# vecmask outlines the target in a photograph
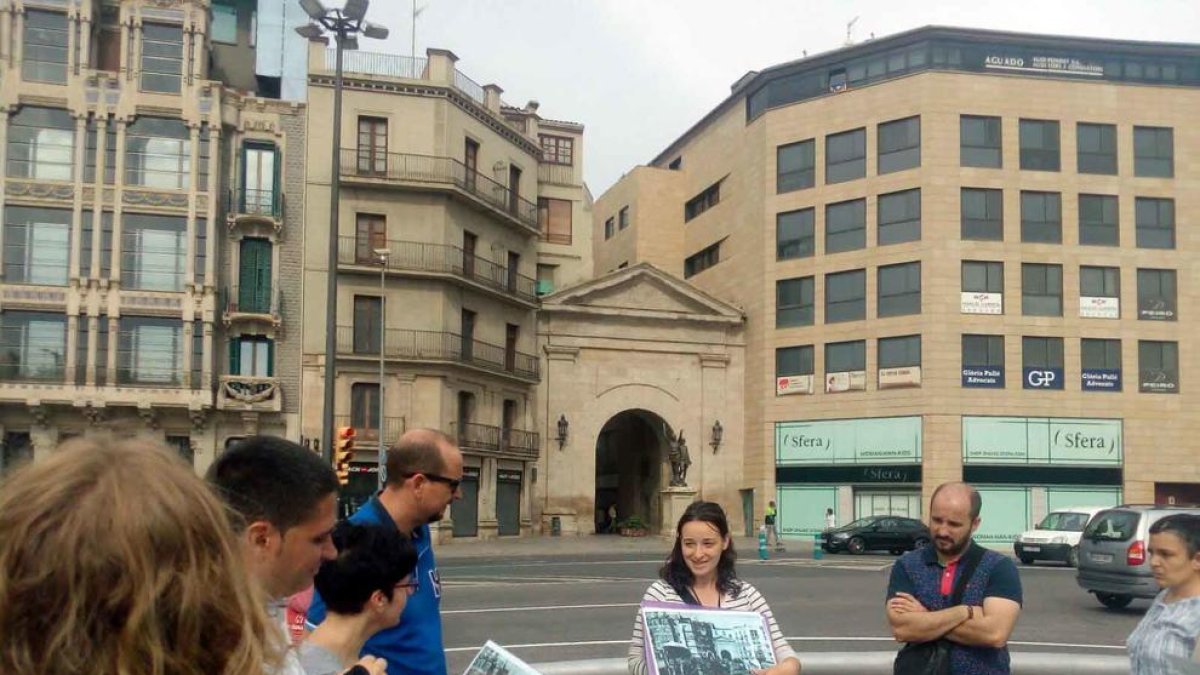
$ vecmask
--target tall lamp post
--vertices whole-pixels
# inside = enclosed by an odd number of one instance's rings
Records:
[[[379,441],[377,463],[377,474],[378,488],[382,489],[386,481],[386,454],[384,404],[385,382],[386,321],[386,310],[385,277],[390,255],[390,248],[375,248],[374,252],[379,260],[380,268],[380,301],[379,358],[378,362],[379,374],[378,407]]]
[[[343,79],[343,53],[345,49],[357,50],[359,35],[375,39],[387,39],[388,28],[364,21],[370,0],[347,0],[342,9],[328,9],[318,0],[299,0],[299,3],[311,20],[307,25],[296,28],[297,33],[310,40],[332,35],[335,42],[336,60],[330,190],[329,248],[327,262],[326,334],[321,446],[325,459],[332,462],[334,427],[334,400],[336,370],[337,266],[338,255],[340,172],[340,141]]]

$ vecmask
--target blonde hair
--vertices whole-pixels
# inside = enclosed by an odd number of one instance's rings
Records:
[[[110,675],[259,675],[281,659],[279,640],[268,622],[263,603],[246,574],[224,506],[182,460],[153,438],[110,433],[71,439],[46,460],[20,468],[0,484],[0,672],[10,675],[52,675],[83,672]]]

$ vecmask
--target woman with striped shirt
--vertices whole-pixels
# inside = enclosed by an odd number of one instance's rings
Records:
[[[1163,589],[1127,640],[1132,675],[1174,675],[1197,647],[1197,636],[1200,631],[1200,515],[1176,514],[1157,520],[1150,528],[1150,566],[1156,582]]]
[[[678,603],[704,607],[757,612],[763,615],[768,625],[777,665],[767,669],[753,671],[753,675],[798,675],[801,669],[798,657],[783,637],[766,601],[753,586],[735,577],[735,554],[725,513],[717,503],[699,501],[693,503],[686,509],[677,526],[674,547],[660,571],[660,580],[654,582],[645,593],[643,601]],[[640,610],[637,615],[628,655],[629,670],[632,675],[647,675],[643,619]]]

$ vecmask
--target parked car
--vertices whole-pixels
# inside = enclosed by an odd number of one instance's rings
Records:
[[[1078,567],[1078,545],[1082,534],[1091,517],[1106,507],[1073,507],[1050,512],[1033,530],[1027,531],[1018,536],[1014,543],[1014,552],[1023,564],[1030,565],[1039,560],[1047,560],[1063,562],[1072,567]]]
[[[833,553],[845,550],[855,555],[874,550],[886,550],[895,555],[917,548],[921,548],[929,544],[931,537],[928,528],[919,520],[896,516],[872,516],[857,520],[847,525],[823,531],[821,547],[824,551]]]
[[[1077,582],[1084,590],[1094,594],[1099,602],[1110,609],[1119,609],[1127,606],[1136,598],[1153,599],[1160,590],[1153,577],[1148,560],[1149,527],[1156,521],[1165,516],[1180,513],[1200,514],[1200,508],[1157,505],[1122,505],[1096,513],[1084,529],[1079,546]]]

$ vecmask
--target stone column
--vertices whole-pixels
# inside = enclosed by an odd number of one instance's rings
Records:
[[[497,460],[492,457],[484,457],[481,465],[479,484],[478,535],[479,539],[495,539],[498,535],[498,522],[496,508],[497,471],[498,465]]]

